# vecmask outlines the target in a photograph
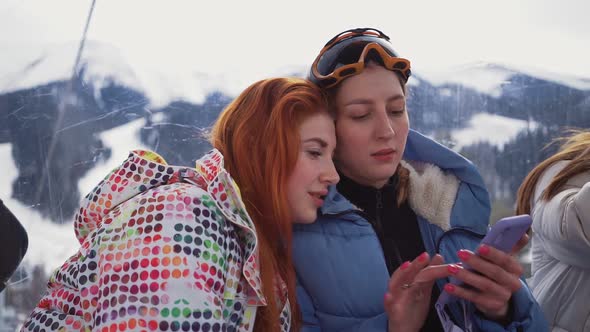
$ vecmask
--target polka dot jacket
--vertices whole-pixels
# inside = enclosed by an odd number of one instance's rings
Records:
[[[48,283],[48,291],[25,322],[22,331],[252,331],[257,307],[266,304],[261,288],[258,266],[258,249],[255,228],[240,197],[239,190],[223,166],[223,158],[219,151],[213,150],[198,161],[195,169],[170,166],[156,153],[138,150],[132,152],[122,165],[110,173],[84,200],[75,217],[75,231],[82,248],[53,273]],[[289,331],[291,315],[288,300],[284,300],[281,318],[282,331]],[[284,283],[279,282],[281,293],[279,298],[286,298]]]

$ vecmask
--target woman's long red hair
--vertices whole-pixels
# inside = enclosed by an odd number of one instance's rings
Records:
[[[280,308],[285,301],[277,296],[275,288],[275,277],[279,275],[287,283],[288,295],[293,315],[292,329],[297,332],[299,324],[299,317],[295,294],[296,281],[291,255],[292,221],[286,195],[287,181],[297,161],[300,148],[299,128],[304,119],[327,109],[325,97],[319,88],[305,80],[293,78],[276,78],[259,81],[250,86],[225,108],[214,125],[211,134],[211,144],[223,154],[226,168],[239,186],[243,200],[257,230],[263,291],[268,303],[266,307],[259,308],[255,325],[255,331],[279,331]]]

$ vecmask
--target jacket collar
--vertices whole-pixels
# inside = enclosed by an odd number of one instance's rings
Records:
[[[359,210],[350,201],[341,194],[337,190],[336,186],[330,186],[329,189],[328,194],[325,199],[323,205],[320,209],[321,215],[331,215],[343,213],[345,212]]]
[[[250,299],[248,304],[253,305],[267,305],[266,300],[263,295],[259,268],[259,256],[257,243],[258,243],[255,226],[248,214],[239,192],[239,188],[225,169],[223,162],[223,157],[219,151],[215,149],[196,162],[195,170],[205,179],[207,186],[207,190],[214,199],[215,204],[223,213],[228,220],[237,225],[244,231],[241,235],[242,239],[245,243],[244,250],[244,257],[243,274],[251,287],[248,293]]]
[[[461,209],[479,209],[476,213],[489,215],[490,206],[489,197],[482,178],[477,169],[471,162],[457,153],[413,130],[410,130],[403,158],[409,162],[401,161],[410,171],[410,205],[415,213],[445,230],[455,227],[471,227],[471,221],[464,218],[453,218],[452,210],[462,181],[468,189],[462,191],[470,195],[469,202],[478,202],[477,206],[470,203],[465,206],[461,205]],[[332,185],[320,211],[323,214],[340,214],[351,211],[358,210],[349,200],[339,193],[336,187]],[[436,204],[424,200],[427,196],[423,190],[425,188],[434,188],[436,192],[426,194],[434,194],[430,197],[437,199]]]

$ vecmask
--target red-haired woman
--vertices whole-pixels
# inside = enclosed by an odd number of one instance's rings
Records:
[[[278,78],[260,81],[250,86],[222,112],[212,131],[211,141],[215,149],[196,162],[196,168],[168,166],[163,158],[150,151],[133,151],[125,162],[106,177],[85,199],[75,219],[76,234],[81,244],[81,249],[51,276],[48,291],[24,325],[23,330],[31,331],[52,330],[108,331],[145,330],[176,331],[283,331],[296,330],[295,276],[291,261],[291,224],[313,222],[329,187],[339,179],[331,159],[335,145],[334,121],[327,112],[325,99],[318,88],[304,80]]]

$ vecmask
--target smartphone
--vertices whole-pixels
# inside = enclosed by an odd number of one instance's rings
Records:
[[[498,220],[489,230],[485,237],[482,239],[481,243],[495,248],[504,252],[509,253],[523,235],[530,229],[532,223],[532,219],[527,213],[526,214],[508,217]]]
[[[506,253],[509,253],[519,240],[530,228],[532,224],[532,219],[528,214],[519,215],[503,218],[497,221],[489,230],[483,239],[481,240],[480,245],[483,244],[493,247]],[[439,302],[445,303],[454,298],[453,296],[444,291],[439,298]],[[462,282],[455,278],[451,277],[450,282],[459,286],[463,284]],[[465,263],[464,267],[469,270],[472,269]]]

